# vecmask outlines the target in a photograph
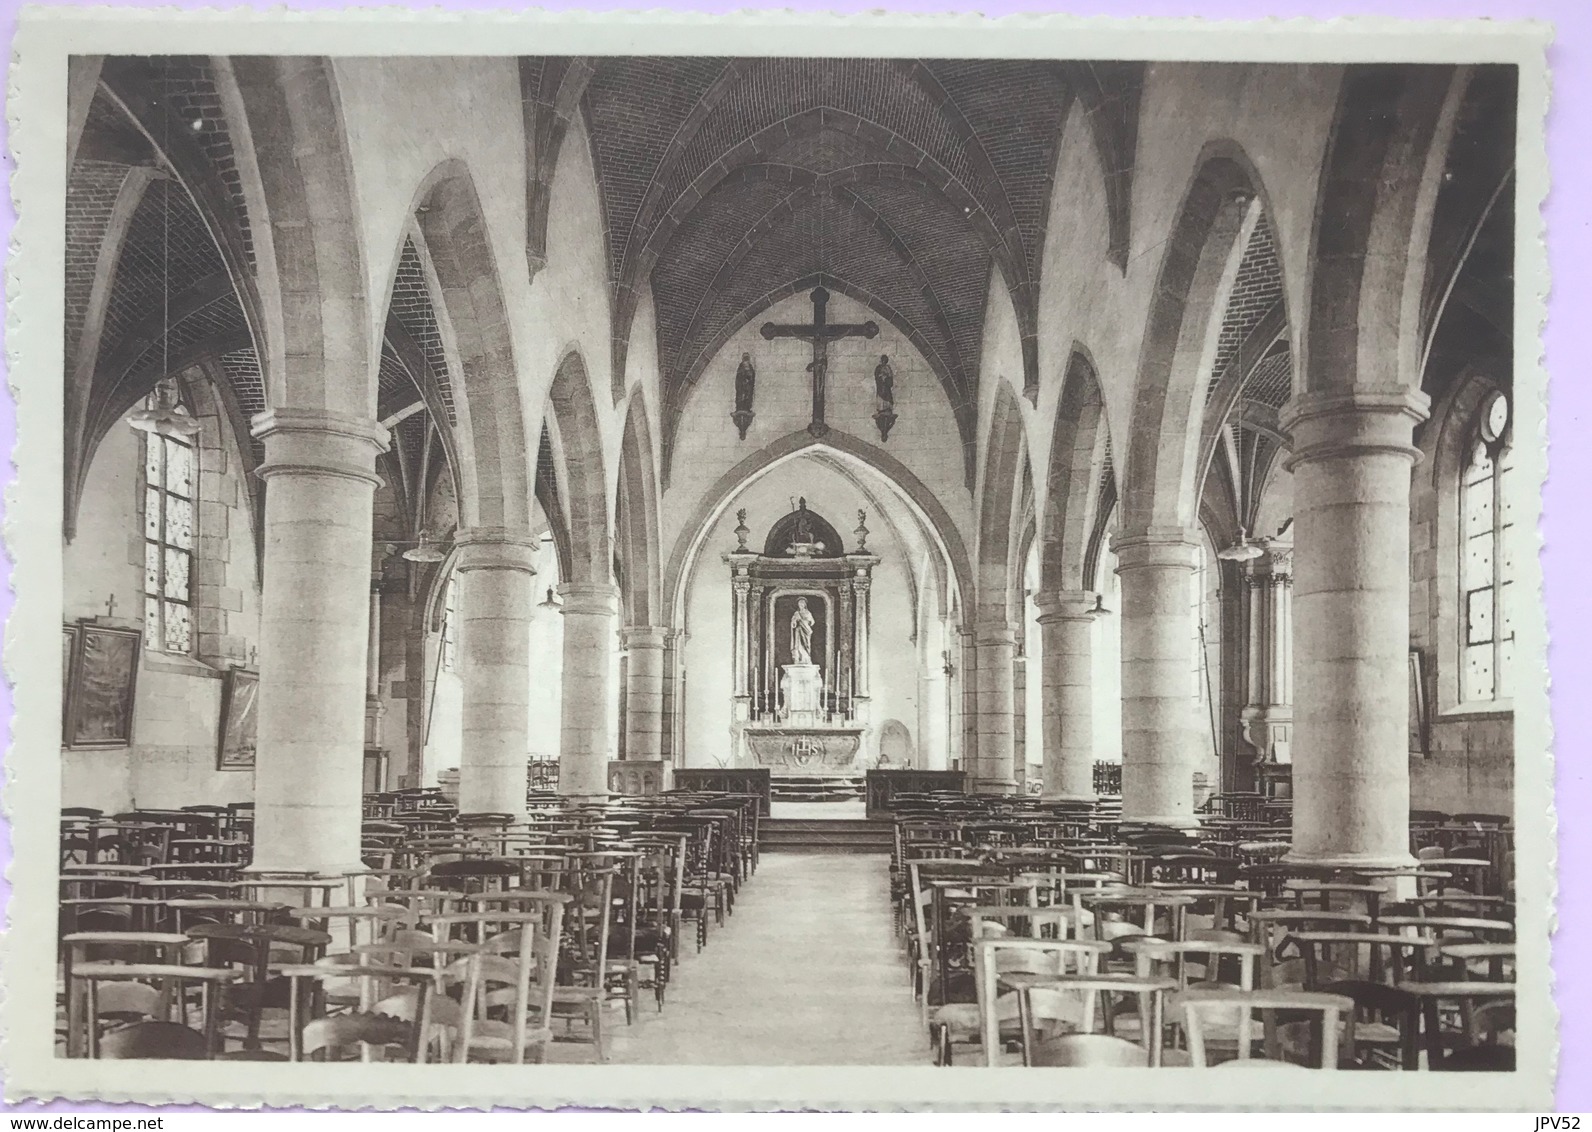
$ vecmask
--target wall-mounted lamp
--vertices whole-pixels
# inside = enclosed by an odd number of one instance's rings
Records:
[[[427,533],[422,530],[416,545],[402,553],[402,557],[408,561],[426,564],[442,562],[446,557],[446,553],[437,546],[429,542]]]

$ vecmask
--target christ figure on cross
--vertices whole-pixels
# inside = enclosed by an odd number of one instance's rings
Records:
[[[848,337],[875,338],[879,332],[879,326],[871,320],[860,324],[829,324],[826,320],[826,307],[831,294],[820,285],[811,292],[814,316],[811,324],[787,324],[765,323],[761,329],[762,336],[769,340],[779,337],[792,337],[812,342],[813,360],[806,368],[812,375],[812,419],[807,430],[816,437],[824,436],[829,430],[825,420],[826,381],[828,360],[827,351],[829,342]]]

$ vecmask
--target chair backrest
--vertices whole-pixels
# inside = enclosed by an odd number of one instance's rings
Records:
[[[1002,974],[1021,973],[1042,976],[1094,975],[1102,956],[1110,952],[1110,944],[1092,940],[1056,940],[1028,938],[994,938],[975,941],[975,987],[979,1009],[982,1040],[987,1065],[997,1065],[1000,1048],[999,1029],[1003,1005],[1015,1002],[1015,991],[1001,991],[1000,978]],[[1030,991],[1030,1001],[1036,1021],[1059,1017],[1055,996],[1037,996]]]
[[[98,1040],[98,1056],[103,1059],[161,1059],[206,1060],[209,1055],[204,1034],[176,1022],[153,1021],[139,1023],[109,1031]]]
[[[516,1065],[524,1062],[530,1025],[549,1026],[555,997],[567,895],[560,894],[534,894],[542,897],[527,911],[468,913],[434,919],[433,928],[445,938],[467,923],[480,926],[487,950],[447,966],[443,980],[462,984],[461,1034],[456,1061],[465,1061],[479,1022],[489,1010],[507,1007],[511,1029],[511,1054]]]
[[[1254,989],[1256,961],[1265,953],[1259,945],[1245,942],[1218,940],[1165,941],[1144,937],[1123,942],[1122,946],[1135,955],[1137,974],[1141,977],[1171,977],[1182,990],[1191,983],[1191,963],[1202,967],[1200,982],[1207,984],[1224,984],[1243,990]]]
[[[1229,1019],[1234,1009],[1238,1011],[1238,1060],[1251,1060],[1254,1035],[1254,1010],[1283,1011],[1319,1016],[1320,1039],[1313,1043],[1320,1069],[1338,1068],[1339,1025],[1354,1009],[1354,1001],[1341,995],[1295,991],[1243,991],[1224,989],[1186,991],[1181,999],[1192,1064],[1198,1068],[1209,1067],[1205,1027],[1212,1018]]]

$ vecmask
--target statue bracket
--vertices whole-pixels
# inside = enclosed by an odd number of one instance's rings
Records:
[[[892,410],[881,410],[872,415],[878,429],[882,442],[887,442],[891,430],[898,419],[897,415]]]
[[[738,431],[739,439],[744,441],[750,426],[755,418],[755,412],[748,410],[734,410],[730,415],[731,419]]]

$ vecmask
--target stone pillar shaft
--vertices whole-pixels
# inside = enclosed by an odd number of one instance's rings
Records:
[[[497,528],[460,529],[454,541],[459,553],[459,660],[462,691],[460,793],[460,813],[506,813],[518,820],[525,812],[529,751],[528,717],[530,693],[530,628],[534,606],[534,561],[539,545],[529,532]]]
[[[870,697],[869,664],[870,594],[871,578],[863,576],[854,579],[852,585],[854,593],[854,646],[852,651],[854,674],[854,686],[847,691],[859,698]]]
[[[607,715],[615,618],[618,608],[618,589],[610,583],[564,583],[558,587],[563,603],[563,674],[559,792],[573,797],[607,796],[607,764],[613,754]]]
[[[265,441],[265,461],[257,472],[267,484],[264,522],[266,554],[262,581],[253,870],[263,872],[337,872],[361,867],[362,776],[370,618],[370,564],[375,455],[384,449],[386,432],[377,422],[322,410],[279,408],[256,417],[253,432]]]
[[[975,628],[975,692],[974,696],[976,747],[970,762],[970,787],[977,793],[1009,793],[1015,788],[1014,757],[1015,704],[1013,687],[1015,632],[1011,623],[1003,621],[982,621]]]
[[[665,629],[650,626],[638,627],[632,626],[621,633],[621,645],[628,653],[627,685],[624,691],[626,699],[626,758],[632,760],[656,760],[663,757],[663,696]]]
[[[1191,620],[1193,572],[1197,562],[1198,544],[1192,531],[1172,528],[1119,536],[1114,542],[1121,588],[1123,735],[1123,820],[1182,827],[1199,824],[1193,816],[1193,776],[1195,768],[1197,699],[1194,678],[1197,659]]]
[[[1048,799],[1094,799],[1093,781],[1093,629],[1095,596],[1092,592],[1070,591],[1041,595],[1037,601],[1042,638],[1043,796]]]
[[[1295,686],[1293,756],[1293,860],[1316,863],[1396,865],[1409,863],[1408,678],[1410,470],[1419,453],[1411,444],[1414,426],[1426,417],[1429,402],[1423,394],[1399,388],[1304,394],[1289,404],[1284,425],[1292,434],[1295,505],[1293,598]]]

